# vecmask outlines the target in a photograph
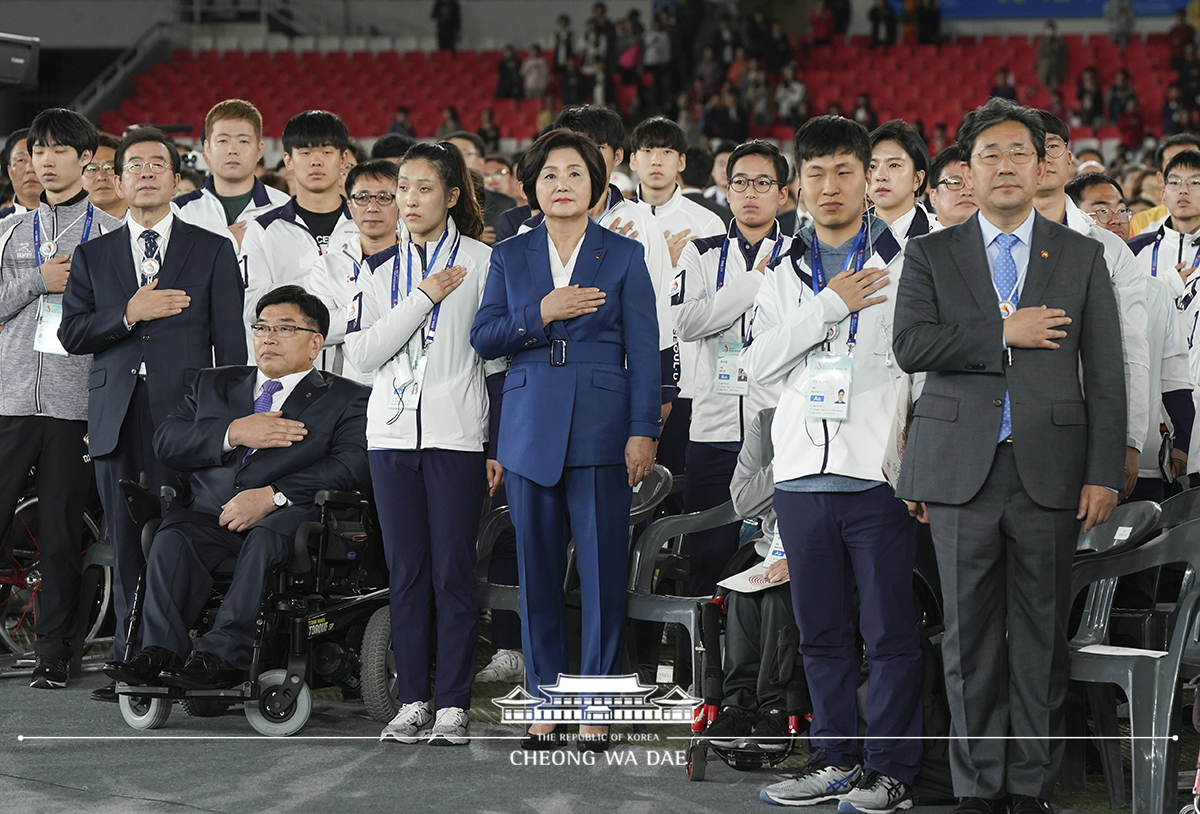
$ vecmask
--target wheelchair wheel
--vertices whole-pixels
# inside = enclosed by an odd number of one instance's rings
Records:
[[[311,714],[312,702],[310,690],[306,684],[301,684],[300,689],[292,705],[280,713],[268,711],[267,704],[278,692],[284,681],[287,671],[282,668],[261,673],[258,680],[260,691],[259,699],[246,701],[244,707],[246,716],[252,727],[261,734],[277,737],[287,736],[295,733],[303,727]]]
[[[123,694],[118,697],[120,710],[125,721],[131,728],[142,730],[160,729],[166,722],[171,712],[171,702],[168,698],[158,697],[127,695]]]
[[[686,755],[687,759],[686,768],[687,779],[694,782],[703,781],[706,773],[707,755],[707,749],[703,746],[699,746],[693,745],[688,748]]]
[[[41,580],[40,566],[40,525],[38,521],[38,497],[29,496],[18,503],[6,537],[0,545],[0,646],[17,655],[31,654],[34,648],[36,617],[36,599]],[[95,599],[86,621],[87,627],[86,640],[90,643],[98,639],[112,614],[112,568],[105,567]],[[102,536],[96,520],[85,513],[80,550],[84,552]]]
[[[186,697],[179,701],[183,709],[191,717],[216,717],[224,715],[230,705],[225,702],[217,699]]]
[[[389,608],[385,606],[376,610],[368,622],[362,641],[361,697],[372,719],[385,724],[391,721],[399,710],[397,695],[397,673],[392,645]]]

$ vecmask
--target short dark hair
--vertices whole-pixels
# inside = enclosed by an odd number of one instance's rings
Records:
[[[1191,145],[1200,150],[1200,135],[1189,133],[1178,133],[1166,137],[1160,142],[1155,152],[1155,165],[1160,171],[1164,170],[1163,162],[1166,149],[1170,147],[1185,144]]]
[[[416,143],[416,139],[397,133],[392,133],[380,137],[373,145],[370,154],[370,159],[402,158],[407,151]]]
[[[352,153],[356,164],[364,162],[371,159],[370,153],[360,144],[356,141],[351,140],[347,150]]]
[[[1164,178],[1171,174],[1175,169],[1184,169],[1200,171],[1200,151],[1194,150],[1186,150],[1175,155],[1163,170]]]
[[[786,159],[776,146],[769,142],[756,139],[739,145],[732,153],[726,165],[726,174],[727,180],[732,180],[736,163],[743,158],[756,155],[764,157],[772,163],[775,179],[781,186],[786,185],[788,176],[788,165]]]
[[[1054,135],[1059,137],[1065,144],[1069,145],[1070,141],[1070,130],[1066,123],[1056,115],[1045,110],[1035,110],[1043,126],[1046,136]]]
[[[514,165],[513,160],[503,153],[491,153],[484,156],[485,162],[492,162],[501,163],[511,171]]]
[[[270,291],[257,301],[255,315],[256,320],[260,318],[262,312],[267,306],[291,304],[298,307],[310,328],[315,328],[323,337],[328,335],[330,320],[328,308],[320,298],[298,285],[284,285]]]
[[[948,166],[952,164],[958,164],[963,161],[962,152],[956,143],[948,145],[935,156],[931,165],[929,179],[931,186],[937,184]]]
[[[664,117],[659,116],[644,120],[634,128],[629,140],[630,150],[635,152],[642,149],[664,148],[673,150],[682,155],[687,152],[687,140],[682,128],[676,123]]]
[[[395,187],[398,175],[398,166],[395,162],[381,158],[369,160],[359,163],[349,171],[345,180],[345,188],[347,195],[351,193],[359,179],[364,177],[388,181]]]
[[[26,140],[29,132],[29,128],[21,128],[9,135],[3,146],[3,151],[0,155],[0,169],[2,169],[5,176],[8,176],[9,166],[11,162],[11,154],[18,144]]]
[[[1045,156],[1045,130],[1040,116],[1032,109],[1018,105],[1008,99],[992,98],[983,105],[965,115],[957,135],[957,141],[964,155],[964,159],[968,164],[973,156],[975,143],[981,133],[990,128],[1008,122],[1015,122],[1025,127],[1030,133],[1033,147],[1039,163]]]
[[[282,144],[285,153],[292,153],[295,149],[308,148],[332,147],[341,152],[350,149],[350,137],[346,126],[342,119],[333,113],[321,110],[307,110],[293,116],[285,125],[282,136]]]
[[[447,142],[454,139],[464,140],[471,143],[482,158],[486,150],[486,146],[482,138],[476,134],[468,131],[460,130],[449,134],[442,140]]]
[[[591,186],[589,209],[607,194],[607,169],[597,144],[585,134],[562,128],[555,128],[539,137],[526,152],[521,161],[518,175],[531,209],[542,211],[536,196],[537,180],[551,152],[556,149],[573,149],[579,153],[587,167]]]
[[[119,147],[120,143],[119,139],[109,133],[101,132],[98,135],[98,140],[97,149],[104,147],[115,150]]]
[[[881,143],[887,141],[896,142],[908,155],[914,164],[914,172],[922,171],[923,177],[915,195],[920,196],[926,191],[929,178],[929,162],[928,147],[917,131],[901,119],[893,119],[877,127],[869,136],[872,150]]]
[[[686,166],[680,173],[683,183],[690,187],[705,188],[709,183],[713,167],[715,163],[715,158],[713,154],[704,148],[698,146],[688,148],[685,154],[686,158]]]
[[[188,180],[192,182],[197,189],[203,186],[207,179],[207,175],[203,172],[193,168],[187,167],[180,169],[179,173],[181,180]]]
[[[414,160],[424,160],[432,166],[447,193],[455,187],[459,190],[458,199],[448,212],[460,233],[478,241],[484,230],[482,199],[476,193],[476,187],[463,155],[457,146],[446,140],[435,144],[419,143],[408,151],[397,169]]]
[[[77,112],[63,108],[49,108],[38,114],[31,124],[27,136],[28,148],[31,154],[35,146],[49,147],[52,141],[55,145],[72,147],[80,157],[85,152],[95,153],[98,142],[98,133],[94,125],[86,118]]]
[[[1117,181],[1108,175],[1098,172],[1089,172],[1078,176],[1066,184],[1065,192],[1077,206],[1081,201],[1084,194],[1087,190],[1095,186],[1110,185],[1116,189],[1120,198],[1122,194],[1121,186]]]
[[[820,157],[831,156],[843,153],[850,153],[859,159],[865,172],[870,164],[872,150],[868,132],[862,124],[839,116],[823,115],[809,119],[796,132],[793,145],[795,162],[799,172],[804,162]]]
[[[171,170],[173,174],[179,174],[181,166],[181,158],[172,140],[159,129],[151,127],[140,127],[127,132],[116,149],[114,158],[115,172],[118,177],[122,174],[125,161],[125,155],[129,149],[135,145],[143,143],[158,143],[163,145],[166,149],[171,161]]]
[[[608,146],[615,151],[619,149],[624,150],[626,138],[624,123],[619,113],[610,109],[593,105],[580,105],[566,108],[560,112],[552,125],[552,129],[565,129],[586,135],[598,146]]]

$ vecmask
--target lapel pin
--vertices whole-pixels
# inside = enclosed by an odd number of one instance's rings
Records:
[[[599,260],[601,258],[601,254],[599,253],[598,252],[595,256],[595,259]]]
[[[1040,256],[1044,259],[1048,258],[1048,252],[1043,250],[1042,252],[1041,250]]]
[[[308,392],[307,394],[306,392],[306,398],[311,398],[312,392]]]

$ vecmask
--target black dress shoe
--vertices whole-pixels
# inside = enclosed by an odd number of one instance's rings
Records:
[[[92,691],[90,699],[105,702],[114,703],[118,703],[119,699],[116,690],[116,682],[111,682]]]
[[[1053,810],[1049,801],[1030,796],[1018,795],[1012,795],[1009,804],[1009,812],[1012,814],[1052,814]]]
[[[233,687],[245,681],[246,672],[231,665],[215,654],[203,651],[193,652],[185,665],[180,668],[162,672],[160,677],[162,682],[170,686],[186,689],[220,689]]]
[[[544,751],[556,749],[565,744],[565,726],[557,723],[549,733],[537,733],[527,732],[520,742],[521,748],[528,751]]]
[[[951,814],[1000,814],[1005,811],[1005,800],[974,797],[961,798]]]
[[[176,668],[181,664],[179,657],[174,652],[158,646],[150,646],[143,649],[132,658],[126,661],[114,661],[106,663],[102,671],[115,681],[135,685],[157,685],[161,683],[159,677],[161,672]]]
[[[577,748],[579,752],[607,752],[610,744],[609,733],[590,736],[580,735],[577,741]]]

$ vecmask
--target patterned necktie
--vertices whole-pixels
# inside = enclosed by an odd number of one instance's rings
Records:
[[[1012,247],[1020,241],[1016,236],[1002,233],[994,241],[999,247],[999,254],[993,270],[993,280],[998,293],[998,298],[1006,298],[1014,307],[1019,294],[1016,290],[1018,275],[1016,264],[1011,252]],[[1006,389],[998,442],[1002,442],[1011,435],[1012,430],[1011,411],[1009,394]]]
[[[143,263],[147,260],[153,260],[158,264],[158,244],[159,234],[152,230],[145,230],[140,236],[145,248]],[[145,268],[143,267],[140,274],[142,286],[148,285],[151,280],[155,278],[157,274],[157,270],[152,274],[148,274]]]
[[[279,381],[273,380],[267,380],[263,385],[261,394],[255,399],[253,407],[256,414],[266,412],[271,410],[274,394],[282,389],[282,385]],[[250,448],[245,454],[243,458],[243,464],[255,450]]]

